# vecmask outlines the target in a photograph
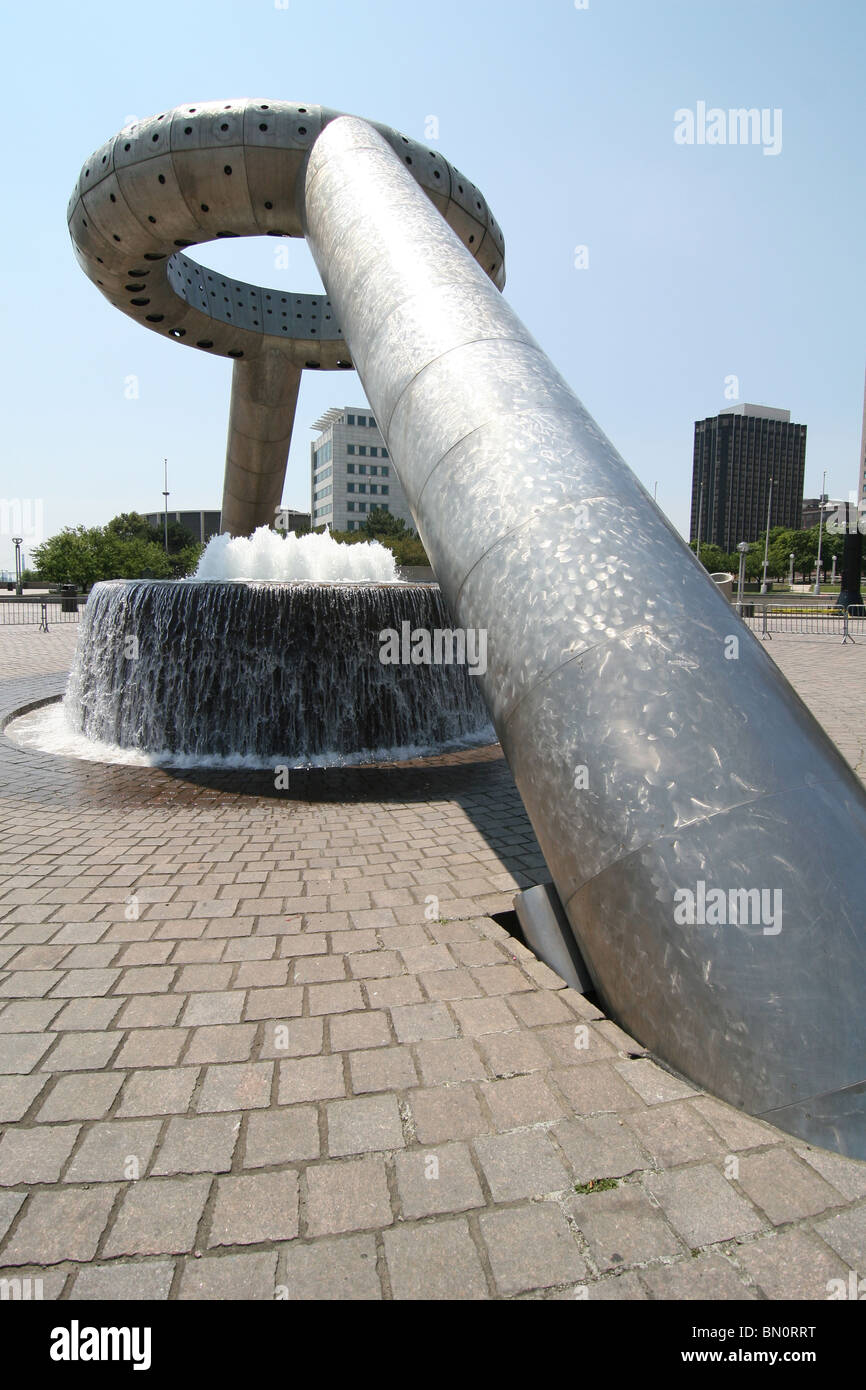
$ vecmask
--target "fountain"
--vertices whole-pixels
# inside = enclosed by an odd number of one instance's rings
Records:
[[[251,538],[214,537],[205,552],[193,580],[114,580],[95,585],[83,615],[74,665],[64,703],[65,718],[75,733],[97,743],[145,753],[157,761],[240,760],[293,766],[409,756],[494,737],[484,705],[466,663],[441,663],[403,665],[382,659],[385,633],[448,631],[453,627],[438,586],[400,583],[392,553],[376,542],[342,546],[326,534],[282,537],[261,527]]]

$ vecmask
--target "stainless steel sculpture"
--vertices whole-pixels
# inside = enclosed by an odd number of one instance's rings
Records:
[[[302,237],[299,192],[309,151],[323,128],[341,114],[327,108],[272,101],[236,100],[179,107],[122,130],[84,163],[68,209],[68,226],[80,265],[112,304],[154,331],[210,354],[235,359],[222,510],[222,531],[246,536],[258,525],[272,523],[282,490],[302,369],[350,369],[353,364],[327,295],[294,294],[261,288],[208,270],[183,253],[195,243],[240,236]],[[446,221],[498,285],[504,284],[504,241],[480,190],[436,152],[388,127],[376,126]]]
[[[445,595],[461,626],[489,632],[484,695],[579,946],[609,1011],[648,1048],[682,1074],[735,1104],[811,1141],[866,1159],[866,866],[866,796],[848,766],[494,287],[503,280],[501,238],[484,209],[489,262],[459,228],[448,227],[392,135],[356,118],[322,119],[319,137],[308,142],[284,180],[283,230],[296,230],[287,207],[294,195],[331,307],[380,425]],[[291,408],[285,392],[250,394],[249,425],[240,406],[232,438],[253,440],[228,460],[237,525],[248,514],[240,467],[261,475],[283,447],[274,412]],[[203,300],[174,314],[182,279],[175,259],[160,287],[161,322],[232,345],[237,328],[213,327]],[[109,297],[129,311],[115,257]],[[177,237],[193,239],[187,198],[177,218]],[[226,231],[255,232],[246,203]],[[111,236],[111,212],[101,200],[99,226]],[[141,139],[162,138],[151,122]],[[203,281],[188,275],[187,297]]]

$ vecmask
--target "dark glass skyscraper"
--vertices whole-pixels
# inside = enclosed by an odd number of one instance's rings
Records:
[[[754,542],[766,527],[771,478],[773,482],[770,525],[801,528],[807,426],[790,422],[790,411],[743,403],[726,409],[716,416],[695,422],[690,537],[732,553],[740,541]]]

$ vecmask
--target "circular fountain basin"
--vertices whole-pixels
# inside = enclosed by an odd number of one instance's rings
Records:
[[[65,718],[75,733],[91,741],[161,758],[208,761],[217,758],[285,762],[288,766],[409,756],[495,738],[476,682],[466,664],[382,662],[387,633],[450,631],[452,623],[438,586],[415,584],[132,580],[95,584],[83,614],[75,660],[64,702]]]

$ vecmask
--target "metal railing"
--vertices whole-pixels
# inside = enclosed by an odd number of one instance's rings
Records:
[[[734,604],[739,614],[751,629],[764,640],[771,640],[774,633],[839,638],[843,644],[866,639],[866,607],[853,606],[847,610],[829,607],[824,608],[803,606],[755,605],[748,603]]]
[[[0,625],[36,625],[43,631],[49,631],[51,624],[78,622],[81,609],[87,601],[87,595],[41,596],[3,598],[0,602]]]

